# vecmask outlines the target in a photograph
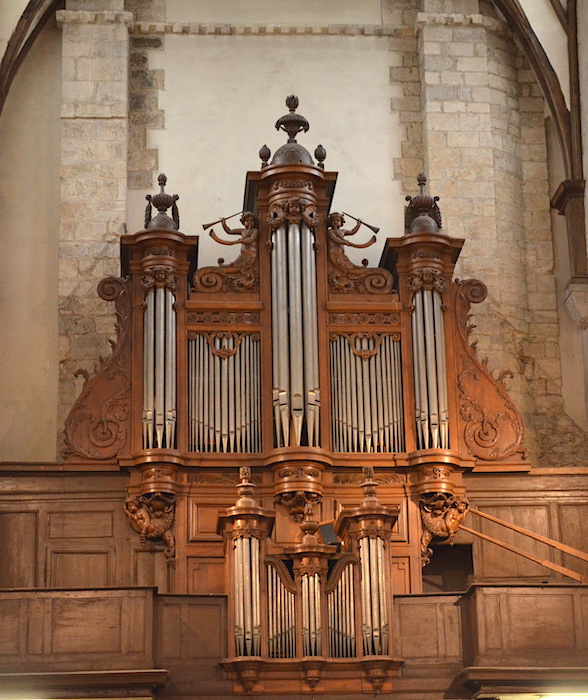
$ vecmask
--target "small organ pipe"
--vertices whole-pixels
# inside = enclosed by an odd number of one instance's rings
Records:
[[[424,338],[426,362],[426,373],[429,403],[429,420],[431,436],[430,439],[430,447],[439,447],[439,417],[437,383],[435,349],[435,330],[433,318],[432,290],[421,290],[423,300],[424,314]]]
[[[440,431],[440,448],[449,449],[448,401],[447,396],[446,361],[446,355],[444,331],[444,322],[442,306],[442,298],[440,293],[435,290],[433,292],[433,302],[435,329],[435,340],[437,371],[437,379],[439,391],[439,407]]]

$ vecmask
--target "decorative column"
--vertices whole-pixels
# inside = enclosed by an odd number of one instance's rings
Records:
[[[294,576],[297,593],[298,608],[297,613],[297,645],[304,659],[300,663],[307,683],[313,690],[321,678],[321,670],[324,666],[327,653],[327,610],[325,592],[329,557],[336,552],[336,546],[320,543],[317,533],[320,524],[314,518],[312,503],[307,503],[304,509],[304,518],[300,525],[302,536],[299,544],[285,549],[294,562]]]
[[[371,684],[375,692],[379,692],[385,682],[403,662],[394,657],[393,616],[393,600],[390,549],[391,532],[398,516],[398,508],[383,506],[377,498],[373,467],[363,467],[364,480],[361,485],[364,495],[363,503],[357,508],[342,511],[335,525],[335,531],[348,550],[355,552],[359,560],[356,577],[356,588],[359,592],[360,605],[356,609],[356,629],[362,629],[362,638],[357,640],[360,661],[367,679]]]
[[[229,658],[222,662],[229,675],[239,681],[246,691],[250,692],[256,682],[263,664],[261,656],[268,656],[266,626],[262,622],[266,617],[266,598],[261,594],[265,587],[265,561],[267,540],[271,533],[275,517],[273,511],[261,508],[253,498],[254,486],[251,480],[251,468],[240,467],[241,482],[238,487],[239,497],[235,505],[227,510],[224,516],[219,517],[217,531],[224,536],[229,578]]]

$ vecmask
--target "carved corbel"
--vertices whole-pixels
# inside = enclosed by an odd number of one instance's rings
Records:
[[[435,290],[442,294],[447,290],[447,280],[443,277],[442,272],[438,269],[430,267],[425,267],[418,270],[408,279],[407,283],[409,292],[416,293],[422,289],[429,290]]]
[[[453,545],[455,533],[457,532],[469,509],[469,503],[467,499],[458,497],[445,493],[430,493],[419,498],[419,504],[422,525],[421,550],[422,565],[429,563],[433,553],[429,546],[434,536],[444,540],[449,539],[449,544]]]
[[[147,540],[162,540],[166,546],[164,554],[169,561],[175,557],[175,539],[173,533],[173,528],[175,516],[176,498],[174,494],[168,494],[160,492],[155,492],[127,498],[124,507],[125,512],[133,529],[140,534],[141,545],[145,548]]]

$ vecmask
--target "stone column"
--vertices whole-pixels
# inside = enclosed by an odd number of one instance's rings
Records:
[[[562,413],[561,374],[557,343],[558,329],[551,243],[542,96],[506,25],[498,19],[476,13],[420,12],[418,19],[422,78],[421,92],[424,128],[424,160],[432,194],[440,195],[446,233],[467,239],[456,271],[459,277],[477,277],[488,285],[489,295],[483,309],[476,309],[476,337],[481,357],[489,357],[491,370],[511,369],[516,373],[508,386],[511,397],[522,411],[530,428],[535,422],[536,433],[528,431],[527,445],[532,447],[534,438],[545,445],[550,442],[545,433],[553,419],[545,420],[546,411]]]
[[[123,0],[98,3],[70,0],[66,9],[56,13],[62,32],[62,111],[59,294],[60,384],[58,431],[81,388],[81,377],[75,372],[92,373],[102,357],[110,353],[109,340],[114,334],[114,320],[111,308],[96,294],[96,285],[105,276],[118,275],[119,237],[124,232],[127,198],[128,79],[129,26],[133,15],[123,11]],[[82,9],[90,5],[110,8],[98,11]]]

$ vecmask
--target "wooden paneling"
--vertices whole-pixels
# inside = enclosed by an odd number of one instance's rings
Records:
[[[399,595],[406,594],[411,592],[410,585],[410,557],[394,557],[393,555],[391,564],[392,566],[392,589],[394,595]]]
[[[206,594],[225,595],[225,562],[224,557],[188,557],[188,570],[189,592],[192,594]]]
[[[110,550],[100,551],[52,550],[48,559],[51,574],[50,581],[52,586],[59,587],[93,588],[113,585],[112,564],[112,554]]]
[[[559,525],[559,533],[555,536],[562,542],[576,548],[588,554],[588,529],[587,525],[588,515],[588,506],[585,502],[581,504],[564,504],[558,505],[557,510]],[[588,577],[588,563],[570,555],[563,554],[563,565]]]
[[[190,501],[189,505],[188,538],[189,541],[222,541],[222,536],[217,534],[216,530],[219,513],[223,513],[228,506],[226,503],[198,504],[194,501]]]
[[[0,637],[0,672],[33,672],[47,670],[70,670],[147,668],[153,666],[153,591],[149,589],[111,589],[88,591],[30,591],[0,592],[0,612],[3,622],[3,633]]]
[[[588,641],[588,618],[584,615],[588,607],[588,588],[579,586],[498,586],[474,586],[461,600],[464,625],[464,636],[472,642],[467,645],[469,654],[468,663],[474,666],[494,665],[515,666],[584,666],[587,657]]]
[[[48,538],[53,539],[58,538],[81,539],[109,538],[113,536],[113,511],[92,511],[90,518],[86,510],[76,512],[52,511],[48,513]]]
[[[509,578],[533,578],[541,580],[553,580],[555,575],[547,569],[518,555],[486,541],[476,540],[474,550],[474,563],[476,576],[480,579],[491,581]],[[547,504],[526,503],[500,506],[488,505],[476,505],[480,510],[488,514],[542,535],[550,536],[551,529],[549,508]],[[548,546],[523,535],[514,532],[500,525],[478,518],[470,520],[472,527],[488,535],[540,557],[548,559],[554,555]]]
[[[36,512],[5,512],[0,514],[0,531],[2,535],[2,563],[0,567],[0,588],[34,587],[36,583],[36,577],[38,553],[38,539],[37,516]]]
[[[460,620],[460,611],[456,604],[460,596],[454,595],[418,596],[402,597],[395,600],[396,612],[396,627],[395,634],[398,654],[405,659],[405,666],[420,665],[430,663],[456,664],[461,660],[462,652]]]

